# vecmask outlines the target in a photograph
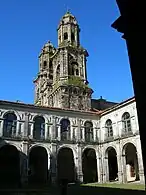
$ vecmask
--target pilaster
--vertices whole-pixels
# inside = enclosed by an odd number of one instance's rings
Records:
[[[77,147],[78,149],[77,165],[76,169],[77,167],[77,181],[81,183],[83,182],[83,178],[82,165],[82,149],[80,144],[79,143]]]
[[[57,182],[57,145],[54,143],[52,143],[52,155],[50,159],[50,166],[51,174],[50,172],[51,178],[51,182],[54,186]]]

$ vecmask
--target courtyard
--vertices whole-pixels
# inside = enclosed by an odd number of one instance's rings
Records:
[[[135,183],[131,184],[130,183],[126,184],[118,184],[114,183],[100,184],[93,183],[93,184],[84,184],[80,186],[73,186],[73,185],[68,187],[68,194],[72,195],[75,194],[88,195],[100,194],[104,195],[105,194],[113,194],[111,195],[117,194],[119,195],[127,193],[132,194],[141,194],[145,193],[145,189],[144,185]]]

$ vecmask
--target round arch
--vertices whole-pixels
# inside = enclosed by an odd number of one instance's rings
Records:
[[[0,148],[0,176],[1,174],[0,181],[0,186],[5,188],[19,188],[20,186],[21,181],[20,180],[20,151],[14,145],[8,144],[3,144]]]
[[[43,185],[46,185],[48,181],[50,178],[50,153],[49,153],[47,148],[40,144],[36,144],[31,147],[28,152],[28,168],[29,166],[28,173],[28,177],[29,185],[33,186],[37,186],[39,187]]]
[[[136,145],[132,142],[128,142],[124,144],[122,150],[122,155],[123,165],[124,179],[126,182],[130,182],[134,181],[139,180],[139,167],[138,163],[137,150]]]
[[[62,180],[67,180],[69,184],[70,183],[75,182],[76,180],[76,170],[75,166],[74,155],[73,151],[71,147],[64,146],[60,148],[57,153],[57,179],[59,183]]]
[[[0,144],[0,149],[4,146],[6,146],[7,145],[16,147],[19,152],[23,152],[21,147],[14,143],[7,142],[3,144]]]
[[[57,151],[57,157],[59,152],[59,151],[64,148],[68,148],[72,150],[74,158],[75,159],[76,159],[78,155],[77,152],[72,146],[66,144],[61,146],[60,146]]]
[[[32,116],[34,117],[31,118],[31,121],[34,121],[36,119],[34,118],[40,117],[44,118],[46,124],[49,120],[46,115],[38,114],[36,114]]]
[[[92,146],[88,146],[88,145],[84,147],[82,151],[82,155],[83,153],[86,149],[90,149],[95,151],[96,156],[96,160],[99,156],[99,152],[96,150],[97,149]]]
[[[13,110],[7,110],[9,111],[5,111],[2,115],[2,118],[4,118],[4,116],[10,113],[11,115],[11,113],[16,115],[18,121],[19,120],[21,119],[19,113],[17,111]]]
[[[47,147],[42,144],[35,144],[31,146],[28,151],[28,156],[29,154],[33,148],[37,147],[41,147],[45,149],[46,149],[48,156],[51,156],[51,150]]]
[[[105,157],[108,157],[108,152],[110,149],[114,149],[116,151],[117,150],[115,145],[110,145],[106,147],[105,152]]]
[[[135,148],[137,152],[136,145],[134,142],[129,141],[125,143],[124,142],[122,149],[122,155],[125,156],[126,146],[127,148],[128,144],[133,145]]]
[[[117,155],[116,148],[113,146],[109,146],[105,151],[105,159],[106,163],[107,167],[106,165],[107,171],[106,169],[107,175],[106,173],[107,179],[107,181],[117,181],[118,179],[118,170]]]
[[[98,182],[97,166],[97,159],[96,152],[95,148],[90,147],[86,147],[82,152],[82,164],[83,178],[83,182],[85,183],[89,183]]]

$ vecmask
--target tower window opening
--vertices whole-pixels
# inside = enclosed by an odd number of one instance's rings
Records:
[[[53,66],[52,61],[50,61],[49,66],[49,72],[52,73],[53,73]]]
[[[49,79],[53,80],[53,75],[49,74]]]
[[[47,61],[44,61],[43,65],[43,69],[46,69],[47,65]]]
[[[76,76],[79,76],[79,71],[80,70],[76,69]]]
[[[73,32],[71,34],[71,40],[74,41],[75,40],[75,36]]]
[[[68,38],[68,33],[66,31],[64,34],[64,40],[67,40]]]

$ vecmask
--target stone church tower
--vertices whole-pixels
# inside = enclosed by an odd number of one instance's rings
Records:
[[[36,105],[62,108],[78,110],[86,110],[86,111],[91,109],[91,96],[93,92],[91,88],[88,85],[86,67],[86,58],[88,55],[87,51],[80,45],[80,39],[79,35],[80,29],[76,19],[70,12],[67,12],[62,18],[58,26],[58,47],[56,48],[49,42],[45,44],[39,56],[39,72],[36,79],[34,80],[35,86],[35,103]]]

